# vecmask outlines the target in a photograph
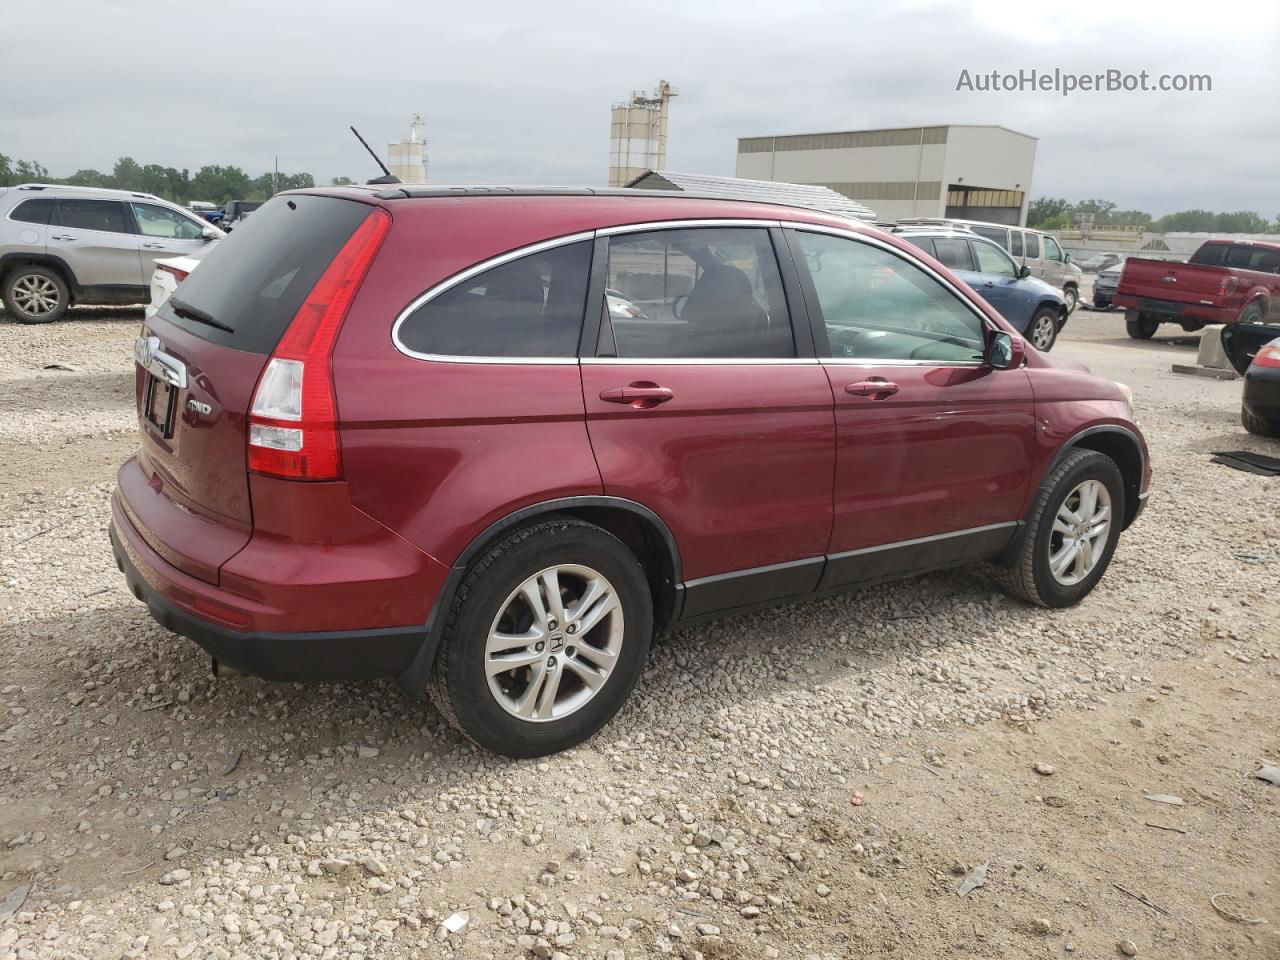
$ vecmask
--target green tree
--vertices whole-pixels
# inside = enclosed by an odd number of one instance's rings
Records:
[[[191,179],[191,199],[221,204],[233,199],[243,199],[249,196],[253,183],[241,167],[210,165],[201,168]]]
[[[332,186],[347,186],[354,185],[355,181],[348,177],[344,176],[341,176],[332,178],[331,183]]]
[[[1041,229],[1046,222],[1070,212],[1071,206],[1070,202],[1063,198],[1042,197],[1033,200],[1029,203],[1027,220],[1028,226]]]
[[[116,161],[111,178],[112,186],[117,189],[139,191],[144,191],[143,169],[132,157],[122,157]]]

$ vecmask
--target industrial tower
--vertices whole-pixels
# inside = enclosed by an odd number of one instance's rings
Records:
[[[421,114],[415,113],[411,116],[410,132],[398,143],[389,144],[390,171],[405,184],[422,184],[427,182],[427,145],[422,136],[423,120]]]
[[[647,95],[642,91],[634,91],[628,101],[614,104],[611,113],[611,136],[609,174],[609,186],[623,186],[650,170],[663,170],[666,164],[668,101],[679,93],[670,83],[660,80],[653,95]]]

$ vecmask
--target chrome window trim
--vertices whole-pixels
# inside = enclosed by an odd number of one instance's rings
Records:
[[[872,235],[823,225],[784,221],[781,226],[799,231],[826,234],[868,244],[898,257],[932,278],[959,300],[980,322],[984,333],[999,331],[998,327],[949,280],[925,263],[914,261],[898,248]],[[823,357],[821,361],[869,366],[892,365],[954,366],[977,367],[986,366],[985,361],[945,361],[891,360],[879,358],[844,357]]]
[[[543,241],[515,249],[480,262],[469,267],[426,290],[401,310],[392,327],[391,340],[397,351],[411,358],[439,362],[459,363],[575,365],[579,362],[578,357],[531,357],[469,356],[426,353],[410,349],[400,341],[399,332],[402,325],[415,311],[442,293],[485,271],[523,257],[579,242],[593,240],[596,231],[585,231]]]
[[[808,357],[804,358],[668,358],[659,357],[651,358],[640,358],[583,357],[580,362],[584,365],[750,365],[754,366],[769,365],[818,365],[821,361],[817,358]]]
[[[857,556],[963,536],[1019,526],[1022,522],[1017,520],[995,523],[906,540],[875,545],[827,555],[828,560]]]
[[[868,358],[841,358],[821,358],[821,363],[827,365],[873,367],[890,366],[912,367],[916,366],[972,368],[987,366],[985,361],[943,360],[931,360]]]
[[[602,237],[624,234],[676,229],[693,229],[730,227],[753,228],[767,228],[783,226],[784,222],[777,219],[757,219],[710,218],[687,220],[669,220],[613,226],[597,229],[596,235]]]

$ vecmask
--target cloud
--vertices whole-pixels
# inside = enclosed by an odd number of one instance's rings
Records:
[[[228,0],[199,6],[95,0],[49,0],[41,10],[56,29],[56,43],[8,43],[0,75],[0,153],[42,161],[55,174],[111,165],[120,155],[182,168],[229,162],[255,173],[270,169],[276,155],[286,171],[309,170],[319,178],[373,175],[371,162],[345,128],[353,122],[379,150],[405,132],[412,111],[424,113],[433,181],[603,183],[606,179],[609,105],[665,77],[681,90],[671,112],[668,166],[676,170],[732,174],[738,136],[951,122],[1000,124],[1040,137],[1032,195],[1095,196],[1160,213],[1189,206],[1280,213],[1280,192],[1269,161],[1280,149],[1280,114],[1264,108],[1280,84],[1274,41],[1280,34],[1280,9],[1267,2],[1235,6],[1229,16],[1205,17],[1202,4],[1073,3],[1041,10],[1013,0],[977,4],[821,2],[646,3],[493,0],[486,4],[310,0]],[[1082,73],[1113,69],[1212,74],[1213,91],[1205,94],[987,93],[955,91],[959,72],[1055,68]]]

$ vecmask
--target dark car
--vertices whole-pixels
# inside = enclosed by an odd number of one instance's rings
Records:
[[[1098,273],[1114,265],[1122,263],[1125,258],[1122,254],[1108,252],[1093,255],[1080,262],[1081,269],[1085,272]]]
[[[1222,340],[1224,352],[1235,369],[1244,376],[1241,416],[1242,424],[1249,433],[1266,437],[1280,437],[1280,326],[1261,324],[1236,324],[1223,327]]]
[[[1028,267],[1016,264],[1006,251],[992,240],[970,233],[943,231],[925,231],[910,229],[901,232],[903,239],[934,256],[999,311],[1004,318],[1039,350],[1049,352],[1068,318],[1068,306],[1060,291],[1048,283],[1032,276]]]
[[[219,224],[222,229],[229,232],[238,226],[254,212],[262,206],[262,202],[256,201],[230,201],[224,206]]]
[[[1124,265],[1122,261],[1098,271],[1095,278],[1092,297],[1093,307],[1097,310],[1109,310],[1112,304]]]
[[[482,746],[514,756],[538,756],[577,744],[610,720],[640,679],[655,632],[718,615],[975,560],[993,561],[1006,588],[1033,603],[1060,608],[1084,599],[1107,569],[1121,533],[1141,512],[1151,479],[1146,446],[1123,387],[1026,347],[1020,333],[936,260],[891,234],[807,209],[643,191],[398,187],[309,189],[276,196],[205,259],[145,325],[135,345],[139,449],[119,470],[109,533],[129,586],[164,626],[201,644],[219,664],[276,681],[391,676],[414,697],[428,691],[449,721]]]

